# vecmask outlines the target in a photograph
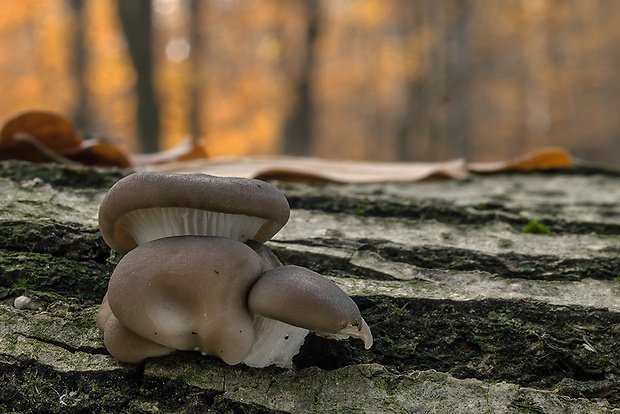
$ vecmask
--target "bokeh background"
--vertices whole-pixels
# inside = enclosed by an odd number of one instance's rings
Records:
[[[201,140],[210,156],[294,154],[326,158],[386,161],[434,161],[463,157],[474,162],[505,159],[545,146],[561,145],[580,158],[618,165],[620,153],[620,1],[607,0],[0,0],[0,123],[27,109],[46,109],[69,116],[84,135],[105,136],[132,152],[154,152],[172,147],[191,137]]]

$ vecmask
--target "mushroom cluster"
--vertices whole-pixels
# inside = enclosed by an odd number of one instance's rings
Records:
[[[260,180],[192,174],[187,175],[152,172],[139,172],[123,178],[112,187],[103,199],[99,212],[100,229],[106,243],[123,256],[114,271],[97,317],[97,325],[103,334],[105,346],[114,357],[123,362],[138,363],[149,357],[165,355],[178,350],[197,350],[206,355],[213,355],[232,365],[242,362],[253,367],[290,366],[309,332],[336,339],[345,339],[351,336],[363,339],[366,349],[372,345],[372,334],[353,300],[332,281],[306,268],[282,264],[265,244],[288,220],[290,212],[287,200],[274,186]]]

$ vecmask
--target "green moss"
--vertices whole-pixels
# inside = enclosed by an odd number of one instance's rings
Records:
[[[25,279],[19,279],[12,285],[12,289],[16,291],[25,290],[32,290],[34,287],[34,285],[30,283],[28,279],[24,278]]]
[[[550,229],[546,226],[545,225],[538,222],[539,221],[532,220],[522,228],[523,233],[544,234],[550,234]]]
[[[102,298],[107,288],[107,283],[113,267],[107,264],[101,264],[91,261],[76,261],[61,257],[56,257],[49,254],[22,252],[11,252],[0,248],[0,286],[10,288],[17,287],[24,289],[19,285],[26,284],[32,290],[54,292],[66,296],[72,296],[81,300],[94,300]]]

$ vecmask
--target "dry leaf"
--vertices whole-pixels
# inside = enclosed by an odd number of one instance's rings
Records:
[[[567,169],[575,166],[570,155],[565,149],[557,147],[548,147],[511,160],[497,162],[475,163],[469,163],[468,168],[471,172],[480,173],[493,173],[513,171],[521,171],[525,172],[550,170]]]
[[[45,111],[30,111],[18,115],[7,122],[0,133],[0,160],[15,159],[33,162],[53,162],[71,165],[78,164],[94,166],[129,168],[131,163],[122,150],[111,144],[95,140],[84,141],[78,134],[74,126],[70,120],[58,114]]]

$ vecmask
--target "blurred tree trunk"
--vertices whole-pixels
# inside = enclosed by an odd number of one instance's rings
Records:
[[[417,53],[405,52],[410,54],[412,60],[424,59],[419,64],[422,69],[417,73],[409,75],[406,85],[405,107],[398,141],[399,157],[400,161],[419,160],[441,160],[468,156],[468,141],[470,137],[470,106],[469,89],[470,69],[469,26],[472,4],[458,0],[443,3],[430,0],[418,0],[402,3],[402,17],[404,48],[418,48]],[[420,50],[418,42],[423,43],[424,34],[429,32],[441,33]]]
[[[284,154],[308,156],[312,154],[314,141],[313,134],[313,127],[315,111],[312,93],[312,81],[315,65],[314,47],[319,34],[320,14],[320,0],[303,0],[307,24],[305,33],[306,45],[305,53],[302,64],[302,70],[296,88],[296,101],[284,127],[283,148]]]
[[[205,112],[204,101],[202,98],[202,88],[204,83],[203,68],[205,61],[203,54],[204,45],[205,43],[203,25],[204,20],[203,11],[205,7],[206,0],[190,0],[190,39],[189,39],[191,50],[190,57],[191,63],[190,96],[190,110],[189,119],[191,139],[196,142],[202,139],[204,135],[203,124],[202,120]]]
[[[90,105],[87,87],[85,77],[87,56],[85,44],[85,27],[84,6],[85,0],[69,0],[68,2],[73,14],[73,18],[74,22],[73,26],[74,30],[72,34],[73,65],[75,80],[76,80],[77,96],[74,111],[72,115],[72,119],[78,130],[88,130],[90,126]]]
[[[442,76],[440,56],[435,45],[423,47],[424,53],[412,51],[418,44],[418,33],[423,33],[431,26],[437,25],[436,16],[438,12],[438,7],[434,1],[418,0],[402,3],[402,35],[404,43],[405,54],[409,54],[412,61],[421,60],[423,55],[426,59],[421,62],[415,62],[422,68],[417,72],[407,74],[405,102],[402,124],[399,133],[398,146],[398,157],[399,161],[423,160],[427,161],[439,158],[438,149],[438,141],[442,135],[439,121],[437,117],[438,100],[442,83]],[[437,27],[432,30],[441,30]]]
[[[154,62],[152,48],[153,39],[152,28],[152,12],[150,0],[117,0],[119,18],[127,41],[128,50],[137,76],[136,85],[137,98],[138,102],[137,113],[138,130],[142,152],[148,153],[158,151],[159,135],[160,131],[159,108],[153,82],[153,76]]]
[[[458,0],[453,3],[454,15],[448,17],[445,43],[447,47],[446,66],[446,102],[447,106],[446,127],[446,147],[444,151],[444,158],[469,157],[470,121],[471,114],[470,107],[470,89],[469,84],[471,80],[470,42],[469,25],[473,6],[467,1]]]

